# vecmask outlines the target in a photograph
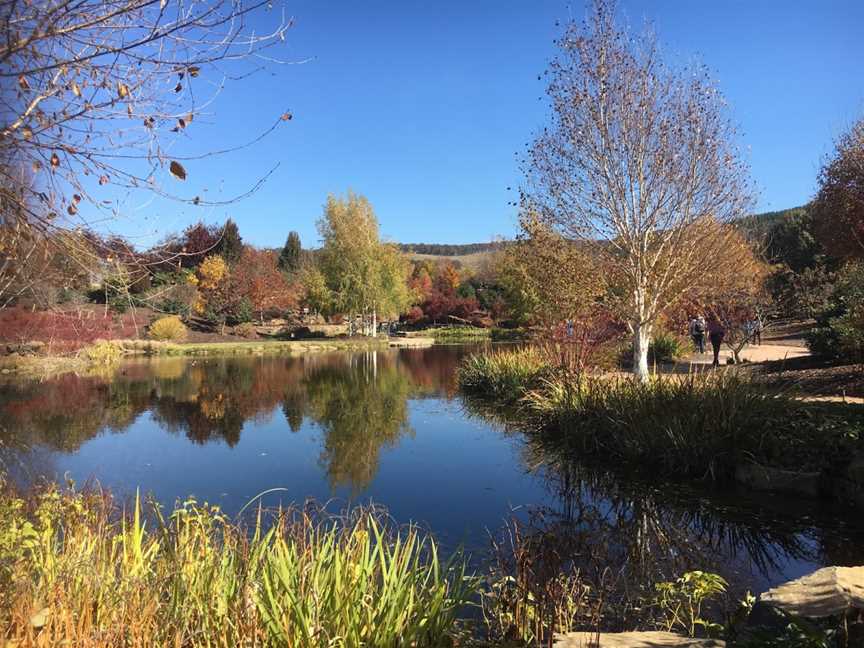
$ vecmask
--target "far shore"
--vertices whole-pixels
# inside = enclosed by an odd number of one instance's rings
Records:
[[[265,340],[173,343],[134,339],[114,340],[95,343],[116,347],[116,354],[109,363],[103,359],[94,359],[88,356],[86,347],[75,354],[57,355],[34,353],[14,353],[0,357],[0,375],[10,377],[42,378],[72,372],[96,371],[112,367],[114,360],[136,357],[192,356],[285,355],[292,356],[325,352],[378,350],[394,347],[426,348],[433,345],[436,341],[430,337],[395,337],[381,336],[374,338],[312,338],[300,340]]]

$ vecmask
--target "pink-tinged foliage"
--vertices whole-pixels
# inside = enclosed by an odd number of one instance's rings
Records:
[[[627,328],[607,310],[600,308],[595,308],[581,314],[569,322],[561,322],[547,331],[538,342],[554,363],[564,368],[579,372],[603,362],[600,351],[609,343],[621,338]]]
[[[36,341],[45,343],[49,352],[56,353],[71,352],[89,344],[98,339],[118,339],[137,338],[144,324],[141,317],[136,318],[134,313],[128,313],[121,316],[101,309],[34,311],[22,308],[10,308],[0,310],[0,342],[11,343],[20,343]]]

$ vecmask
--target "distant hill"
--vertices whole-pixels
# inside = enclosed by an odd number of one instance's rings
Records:
[[[499,248],[503,244],[497,243],[444,244],[428,243],[399,243],[398,246],[402,252],[410,254],[438,256],[463,256],[478,253],[492,251]]]
[[[505,240],[500,242],[457,244],[420,243],[397,243],[399,249],[413,258],[435,260],[450,261],[458,265],[464,265],[470,267],[477,267],[488,254],[508,244]],[[807,206],[801,206],[782,210],[765,212],[748,216],[736,222],[751,240],[764,241],[772,227],[781,220],[795,216],[806,211]]]
[[[738,224],[747,237],[752,241],[765,242],[769,232],[780,221],[805,213],[807,209],[806,205],[783,210],[766,212],[752,215],[739,220]]]

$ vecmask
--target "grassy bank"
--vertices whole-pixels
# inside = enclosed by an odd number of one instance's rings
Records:
[[[431,337],[439,344],[454,344],[491,341],[517,341],[523,339],[524,332],[517,329],[483,328],[468,326],[449,326],[420,330],[418,334]]]
[[[479,581],[466,574],[464,561],[458,554],[446,563],[438,555],[434,539],[414,527],[398,528],[375,509],[358,509],[342,517],[307,509],[282,511],[248,529],[232,522],[216,508],[188,501],[165,515],[155,507],[146,515],[137,499],[123,515],[107,495],[63,492],[54,487],[22,498],[5,491],[0,498],[0,627],[5,628],[6,645],[49,646],[329,646],[447,646],[456,630],[457,615],[475,594]]]
[[[751,461],[765,466],[802,471],[827,471],[842,465],[863,450],[864,416],[857,410],[825,404],[806,403],[789,395],[764,388],[741,373],[727,371],[673,375],[659,375],[644,383],[622,376],[575,374],[552,368],[537,350],[527,349],[466,358],[459,371],[459,386],[470,395],[502,403],[518,403],[543,434],[555,437],[575,455],[597,457],[603,461],[676,477],[707,477],[720,481],[731,478],[738,466]]]
[[[178,343],[133,339],[98,341],[73,354],[60,356],[46,355],[14,355],[0,357],[0,374],[27,377],[44,377],[71,372],[85,372],[105,369],[125,356],[143,355],[152,356],[225,356],[248,355],[297,355],[312,353],[351,350],[387,349],[390,341],[386,338],[350,339],[279,340],[222,342]]]

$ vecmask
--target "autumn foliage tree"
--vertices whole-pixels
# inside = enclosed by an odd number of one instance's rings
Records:
[[[515,241],[498,252],[496,256],[496,273],[503,288],[511,317],[525,324],[537,324],[553,326],[565,320],[578,318],[592,309],[599,301],[608,287],[610,278],[604,274],[600,261],[586,251],[585,246],[566,238],[533,215],[529,214],[522,218],[520,235]]]
[[[826,162],[819,174],[819,188],[813,204],[814,222],[817,236],[828,253],[839,259],[864,259],[864,117],[838,140],[834,154]]]
[[[328,295],[326,303],[333,312],[361,316],[370,335],[377,336],[377,319],[381,316],[397,316],[409,306],[411,298],[407,283],[411,265],[396,246],[381,241],[378,222],[371,205],[365,197],[350,192],[343,198],[330,195],[318,225],[323,244],[318,256],[319,269],[324,279]]]
[[[550,66],[547,93],[552,107],[552,123],[535,139],[526,162],[527,184],[522,196],[524,212],[533,214],[568,239],[580,240],[621,283],[619,311],[634,339],[634,374],[648,378],[648,347],[659,315],[679,301],[690,287],[736,272],[735,259],[726,252],[735,230],[727,223],[747,214],[752,201],[747,167],[738,151],[736,131],[726,116],[723,98],[703,67],[677,70],[663,63],[655,38],[648,32],[636,36],[616,25],[614,4],[596,0],[585,23],[571,22],[558,42],[559,53]]]
[[[273,311],[284,311],[296,308],[301,296],[299,286],[295,284],[292,285],[278,267],[276,254],[269,250],[256,249],[248,246],[243,249],[239,262],[232,267],[229,288],[233,294],[242,296],[248,299],[251,307],[262,323],[266,313]]]

